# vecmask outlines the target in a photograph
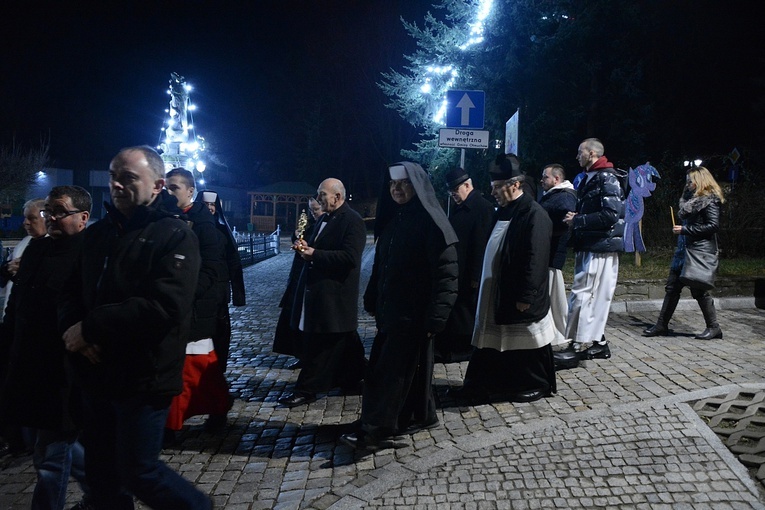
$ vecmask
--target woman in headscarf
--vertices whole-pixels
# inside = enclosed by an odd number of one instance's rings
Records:
[[[360,428],[356,432],[342,436],[344,442],[358,448],[379,449],[384,439],[399,433],[409,433],[439,425],[431,383],[433,367],[433,336],[444,328],[456,298],[458,269],[455,245],[457,238],[437,199],[427,174],[418,164],[403,161],[392,166],[386,172],[378,205],[375,229],[376,247],[373,269],[364,297],[364,309],[375,318],[378,331],[373,343],[364,384]]]

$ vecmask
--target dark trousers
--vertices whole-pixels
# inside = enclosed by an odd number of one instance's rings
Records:
[[[34,490],[31,506],[32,510],[43,510],[65,508],[67,488],[70,475],[79,482],[86,498],[90,491],[85,482],[83,445],[77,440],[77,434],[51,430],[37,429],[33,460],[37,475],[37,483]]]
[[[344,387],[349,388],[356,385],[363,379],[366,363],[363,345],[356,330],[351,332],[322,334],[306,332],[302,332],[302,344],[300,360],[303,365],[295,386],[296,391],[310,393],[326,392],[335,387]]]
[[[100,510],[133,510],[133,495],[151,507],[158,509],[173,509],[206,510],[212,508],[210,499],[177,473],[165,465],[159,458],[170,399],[141,395],[119,400],[114,400],[87,394],[84,399],[85,423],[82,439],[85,449],[85,468],[87,481],[91,491],[93,505]]]

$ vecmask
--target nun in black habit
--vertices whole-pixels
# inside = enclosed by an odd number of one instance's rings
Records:
[[[455,246],[457,237],[437,199],[428,175],[418,164],[401,161],[387,170],[378,204],[375,230],[376,248],[372,274],[364,296],[364,309],[376,319],[377,333],[371,350],[364,387],[360,428],[357,432],[341,436],[344,442],[358,448],[378,449],[382,440],[393,435],[434,427],[439,424],[432,390],[433,352],[433,336],[444,328],[457,294],[458,265]]]
[[[225,241],[224,251],[228,273],[225,285],[230,288],[225,292],[228,297],[225,303],[221,303],[218,315],[216,335],[213,336],[213,344],[221,366],[225,373],[230,347],[231,334],[230,315],[228,305],[230,301],[235,306],[244,306],[246,302],[243,269],[236,242],[224,214],[222,204],[217,192],[206,190],[198,193],[195,201],[204,202],[216,220],[216,226],[223,237]]]

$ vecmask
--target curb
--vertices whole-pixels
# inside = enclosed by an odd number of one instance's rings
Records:
[[[654,300],[622,301],[612,301],[610,308],[610,313],[638,313],[655,311],[659,311],[664,300]],[[755,298],[751,297],[714,297],[716,309],[725,310],[756,308],[755,303]],[[681,299],[678,304],[677,310],[694,310],[698,308],[697,302],[693,299]]]

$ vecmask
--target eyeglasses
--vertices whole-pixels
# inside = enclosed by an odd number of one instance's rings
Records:
[[[40,210],[40,216],[45,219],[50,219],[50,218],[54,219],[58,221],[75,214],[85,212],[81,210],[67,211],[66,210],[62,211],[55,211],[57,212],[46,210]]]
[[[388,185],[392,188],[399,187],[404,187],[411,186],[411,183],[412,184],[410,179],[402,179],[400,180],[390,180]]]

